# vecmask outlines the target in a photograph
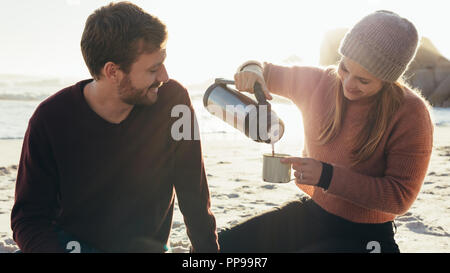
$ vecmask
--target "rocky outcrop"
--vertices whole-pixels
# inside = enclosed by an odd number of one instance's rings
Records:
[[[422,37],[419,48],[414,59],[405,73],[404,77],[407,83],[413,87],[421,91],[424,97],[435,107],[450,107],[450,61],[442,55],[428,38]],[[339,45],[347,30],[345,29],[336,29],[326,33],[322,42],[320,53],[320,64],[326,66],[336,64],[340,58],[338,51]]]
[[[320,64],[325,66],[335,64],[340,60],[340,56],[338,53],[338,49],[341,41],[348,29],[342,28],[338,28],[340,29],[335,29],[330,31],[326,33],[322,41],[320,52]]]

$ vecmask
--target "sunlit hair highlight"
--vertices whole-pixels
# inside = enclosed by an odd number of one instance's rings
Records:
[[[373,154],[385,133],[393,116],[399,108],[404,97],[404,89],[405,85],[401,80],[393,83],[385,83],[380,91],[373,97],[374,101],[369,108],[364,126],[352,141],[353,145],[351,153],[351,162],[352,166],[356,165],[368,159]],[[342,83],[337,70],[337,66],[329,71],[334,77],[334,82],[328,94],[331,101],[334,101],[326,114],[321,127],[318,139],[319,144],[323,145],[328,143],[335,139],[342,129],[344,118],[347,108],[347,102],[344,96]]]

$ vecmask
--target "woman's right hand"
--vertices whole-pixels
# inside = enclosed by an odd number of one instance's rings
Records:
[[[272,97],[268,89],[264,79],[262,73],[258,73],[252,70],[246,70],[244,67],[244,70],[239,72],[234,75],[235,83],[237,90],[251,93],[254,93],[254,86],[257,81],[261,86],[263,92],[264,92],[266,99],[270,100],[273,98]]]

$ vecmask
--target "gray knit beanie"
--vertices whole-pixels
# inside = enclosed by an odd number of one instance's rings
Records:
[[[390,11],[381,10],[368,15],[362,19],[351,29],[346,34],[340,45],[339,53],[351,59],[362,66],[370,73],[378,78],[388,82],[395,82],[403,74],[414,57],[417,49],[418,41],[418,34],[416,29],[411,22]]]

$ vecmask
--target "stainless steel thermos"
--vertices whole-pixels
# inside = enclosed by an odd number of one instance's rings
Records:
[[[230,87],[235,81],[218,78],[206,91],[203,97],[203,102],[205,107],[209,112],[242,132],[248,137],[258,142],[273,143],[277,142],[283,135],[284,131],[284,124],[282,120],[278,118],[277,114],[271,110],[271,105],[267,101],[259,83],[255,83],[254,89],[257,102],[245,95]]]

